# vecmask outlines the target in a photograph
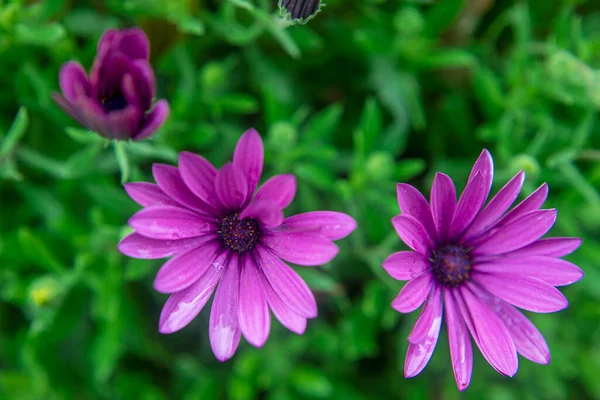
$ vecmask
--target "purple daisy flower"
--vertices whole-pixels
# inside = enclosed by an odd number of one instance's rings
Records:
[[[276,175],[265,182],[254,195],[263,167],[263,145],[260,135],[251,128],[240,139],[235,150],[232,163],[228,162],[218,170],[207,160],[193,153],[183,152],[179,154],[179,168],[161,164],[153,164],[153,175],[158,185],[143,182],[129,183],[125,187],[129,195],[144,208],[129,219],[129,225],[136,231],[120,241],[119,250],[126,255],[137,258],[150,259],[174,256],[162,266],[155,278],[154,287],[158,292],[171,294],[161,313],[159,327],[160,333],[172,333],[186,326],[202,309],[216,288],[210,316],[209,333],[212,348],[217,360],[225,361],[235,353],[242,333],[250,344],[260,348],[266,342],[270,329],[270,308],[283,326],[300,335],[305,331],[307,319],[317,317],[317,305],[311,290],[295,271],[281,260],[304,266],[315,266],[329,262],[338,254],[338,248],[333,242],[350,234],[357,227],[354,219],[343,213],[327,211],[315,211],[284,218],[283,211],[293,200],[296,190],[295,176],[288,174]]]
[[[169,113],[169,106],[167,101],[163,99],[157,101],[152,110],[152,101],[155,94],[155,76],[149,61],[150,47],[148,38],[140,28],[133,28],[119,31],[111,29],[104,33],[99,42],[96,56],[89,77],[79,63],[72,61],[67,62],[60,68],[59,83],[63,95],[53,92],[53,99],[68,114],[82,125],[108,139],[128,140],[126,139],[140,140],[151,136],[165,121]]]
[[[457,203],[454,182],[445,174],[437,173],[432,186],[430,203],[411,185],[397,184],[397,197],[402,214],[393,218],[392,223],[401,239],[414,251],[401,251],[384,260],[383,267],[395,279],[409,281],[392,303],[392,307],[402,313],[409,313],[424,305],[408,339],[409,345],[405,362],[405,376],[409,378],[419,374],[429,361],[438,339],[444,307],[453,369],[458,388],[462,391],[468,387],[472,371],[472,348],[469,333],[490,365],[503,375],[513,376],[518,370],[517,353],[536,363],[547,364],[550,360],[550,351],[541,333],[516,307],[533,312],[546,313],[562,310],[568,306],[567,300],[555,287],[574,283],[583,277],[583,271],[575,265],[560,258],[574,251],[582,242],[577,238],[540,238],[550,230],[556,219],[556,209],[540,209],[547,196],[548,190],[546,183],[511,210],[507,211],[520,193],[524,179],[524,172],[520,171],[483,207],[491,189],[493,173],[493,161],[489,152],[484,150],[474,165],[464,191]]]

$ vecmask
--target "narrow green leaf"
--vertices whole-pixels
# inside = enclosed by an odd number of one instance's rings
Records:
[[[121,172],[121,183],[125,184],[128,180],[130,172],[130,166],[127,151],[125,147],[126,143],[123,141],[114,141],[113,146],[114,146],[115,156]]]
[[[8,132],[4,138],[0,147],[0,159],[6,157],[15,147],[19,142],[24,135],[26,131],[28,124],[28,117],[27,110],[23,107],[21,107],[18,112]]]

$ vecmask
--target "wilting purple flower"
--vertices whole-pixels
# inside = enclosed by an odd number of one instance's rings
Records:
[[[139,140],[149,137],[164,123],[169,113],[169,105],[165,99],[158,100],[152,109],[152,101],[155,94],[155,76],[149,61],[150,48],[147,36],[140,28],[133,28],[120,31],[109,29],[102,36],[99,42],[96,56],[89,77],[79,63],[70,61],[62,65],[59,75],[59,84],[63,95],[54,92],[53,98],[61,108],[85,127],[98,133],[105,138],[124,140],[128,139]]]
[[[280,259],[299,265],[314,266],[329,262],[338,254],[338,247],[332,242],[350,234],[357,225],[352,218],[339,212],[315,211],[284,218],[283,211],[293,200],[296,190],[295,176],[287,174],[277,175],[269,179],[255,192],[263,167],[263,143],[255,129],[250,129],[239,139],[232,161],[217,170],[208,160],[192,153],[182,152],[179,156],[179,168],[155,163],[152,172],[158,185],[141,182],[126,184],[126,190],[133,199],[145,208],[134,215],[128,222],[135,231],[119,243],[120,252],[132,257],[150,259],[174,256],[158,272],[153,286],[157,291],[171,294],[161,313],[159,327],[160,333],[172,333],[184,327],[200,312],[217,286],[210,317],[209,334],[213,352],[220,361],[228,360],[237,349],[241,334],[254,346],[261,347],[267,340],[270,329],[270,308],[279,321],[291,331],[302,335],[306,327],[307,319],[317,317],[317,305],[310,289],[294,270]]]
[[[446,174],[436,173],[429,202],[412,186],[403,183],[397,186],[398,201],[402,214],[393,218],[392,223],[401,239],[414,251],[403,251],[393,254],[382,265],[394,279],[409,280],[391,306],[401,313],[409,313],[424,304],[419,317],[408,338],[409,344],[405,362],[405,376],[409,378],[419,374],[430,359],[438,339],[444,306],[453,368],[458,388],[463,391],[469,385],[472,369],[472,350],[469,332],[485,358],[501,374],[512,377],[518,370],[517,353],[536,363],[547,364],[550,360],[550,351],[541,333],[516,307],[539,313],[554,312],[568,307],[567,299],[555,287],[574,283],[583,277],[583,272],[575,265],[560,258],[574,251],[582,242],[577,238],[540,238],[550,230],[556,219],[556,209],[540,209],[549,192],[545,183],[511,210],[507,211],[519,194],[524,180],[524,172],[520,171],[483,207],[491,189],[493,173],[493,161],[489,152],[484,150],[472,170],[465,189],[457,203],[454,183]]]

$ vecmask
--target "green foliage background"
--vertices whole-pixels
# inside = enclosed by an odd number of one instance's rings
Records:
[[[0,399],[351,399],[571,399],[600,398],[600,269],[600,164],[600,71],[600,5],[597,1],[411,0],[331,0],[309,24],[289,26],[281,20],[275,1],[67,0],[30,1],[0,0],[0,299]],[[152,290],[152,279],[162,261],[128,259],[116,251],[116,244],[128,231],[126,220],[139,208],[122,190],[120,168],[129,174],[129,179],[151,181],[151,162],[175,163],[178,150],[198,152],[218,165],[231,156],[237,137],[251,125],[261,132],[266,142],[266,174],[293,172],[298,176],[298,194],[289,214],[318,209],[341,210],[356,217],[360,228],[341,243],[340,257],[322,269],[297,268],[316,293],[321,314],[300,337],[274,323],[268,343],[258,350],[243,341],[235,357],[222,365],[213,358],[208,340],[208,306],[194,322],[178,333],[163,337],[157,331],[158,317],[166,296]],[[472,386],[464,393],[457,392],[450,364],[447,337],[443,330],[432,361],[420,376],[406,381],[402,372],[408,334],[417,315],[399,316],[389,305],[403,284],[387,277],[380,265],[385,256],[403,248],[389,221],[397,212],[394,182],[410,182],[427,194],[435,171],[450,173],[461,190],[472,163],[485,146],[496,157],[495,191],[522,167],[527,173],[523,197],[545,181],[551,186],[547,206],[559,208],[559,218],[552,234],[584,237],[583,246],[568,258],[582,267],[587,277],[564,291],[572,306],[557,315],[530,315],[549,343],[553,355],[550,366],[540,366],[523,359],[514,379],[499,376],[476,351]],[[159,95],[171,101],[172,115],[162,130],[150,141],[120,145],[117,152],[64,115],[49,97],[58,87],[58,68],[72,58],[90,67],[99,35],[108,27],[141,26],[150,36]]]

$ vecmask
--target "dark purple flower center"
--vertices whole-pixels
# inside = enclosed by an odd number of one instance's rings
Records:
[[[469,280],[470,274],[472,267],[471,260],[468,254],[468,250],[461,245],[442,245],[432,252],[431,260],[433,273],[439,282],[446,286],[455,287]]]
[[[128,104],[126,100],[123,95],[119,92],[103,97],[100,101],[106,113],[109,113],[113,111],[124,109]]]
[[[256,219],[248,218],[240,219],[238,213],[233,213],[221,219],[218,232],[219,238],[224,245],[235,252],[242,253],[252,249],[260,238],[261,236],[261,232],[259,223]]]

